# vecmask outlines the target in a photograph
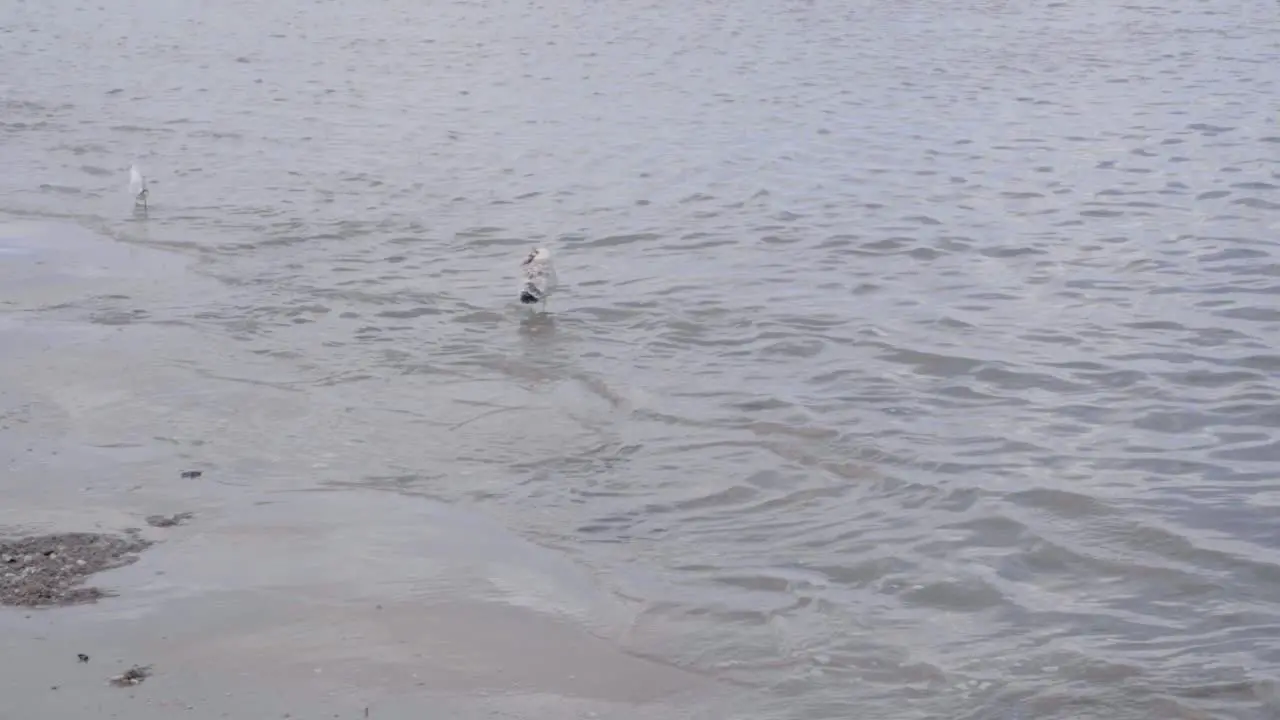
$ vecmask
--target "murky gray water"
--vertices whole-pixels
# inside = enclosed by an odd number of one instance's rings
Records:
[[[102,407],[97,442],[143,442],[167,434],[199,439],[190,456],[250,489],[318,487],[430,497],[479,512],[580,566],[632,612],[616,640],[628,652],[762,691],[759,718],[1274,718],[1280,711],[1280,388],[1280,115],[1280,9],[1263,0],[1125,5],[1119,2],[586,2],[80,2],[11,2],[0,7],[0,212],[71,219],[124,240],[193,256],[217,288],[89,295],[42,312],[142,331],[156,371],[186,372],[212,390]],[[535,242],[556,251],[562,288],[544,319],[514,305],[517,262]],[[132,218],[126,168],[136,157],[152,179],[150,218]],[[218,352],[192,352],[193,332]]]

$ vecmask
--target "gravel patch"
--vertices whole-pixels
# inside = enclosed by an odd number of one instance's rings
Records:
[[[123,536],[89,533],[65,533],[0,540],[0,605],[29,607],[62,606],[93,602],[109,594],[99,588],[83,586],[85,579],[92,574],[130,564],[136,561],[140,552],[151,546],[152,542],[132,534]]]

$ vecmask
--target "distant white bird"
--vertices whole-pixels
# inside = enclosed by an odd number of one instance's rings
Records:
[[[146,210],[147,204],[148,191],[146,181],[136,164],[130,166],[130,179],[129,186],[131,194],[134,196],[135,206],[140,205]]]
[[[557,274],[551,260],[551,252],[545,248],[534,248],[523,262],[521,268],[523,282],[519,297],[521,303],[531,305],[542,301],[545,312],[547,299],[555,290],[558,284]]]

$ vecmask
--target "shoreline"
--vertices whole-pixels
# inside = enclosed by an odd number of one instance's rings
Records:
[[[255,480],[254,469],[266,462],[250,452],[221,462],[217,455],[245,433],[220,415],[207,418],[208,436],[191,437],[191,413],[245,414],[239,404],[278,401],[267,421],[281,425],[315,411],[304,394],[257,388],[250,395],[238,385],[192,371],[181,359],[218,351],[214,341],[181,324],[144,321],[147,313],[178,291],[217,291],[184,268],[185,262],[60,223],[0,220],[0,280],[10,278],[0,316],[0,454],[8,468],[0,536],[79,532],[137,538],[135,560],[88,574],[84,585],[107,593],[93,602],[48,608],[0,607],[1,694],[14,717],[93,717],[168,718],[178,709],[188,718],[263,717],[417,717],[427,708],[455,717],[600,717],[645,719],[691,717],[743,693],[704,676],[632,654],[612,639],[628,632],[632,611],[568,559],[520,538],[483,516],[420,497],[365,487],[326,488],[307,483],[306,462],[288,484]],[[136,665],[153,673],[135,684],[108,682]],[[124,315],[103,317],[102,303],[114,303]]]

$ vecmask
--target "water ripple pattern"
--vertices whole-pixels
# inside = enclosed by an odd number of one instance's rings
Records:
[[[497,0],[493,2],[193,2],[8,2],[0,12],[0,211],[75,218],[126,240],[192,254],[226,294],[133,311],[120,299],[61,312],[190,326],[292,372],[281,377],[218,357],[198,371],[309,392],[312,419],[281,424],[279,443],[333,463],[334,478],[274,476],[271,482],[345,484],[469,504],[582,564],[637,609],[623,642],[631,651],[763,690],[779,702],[759,710],[767,718],[1275,718],[1280,711],[1280,480],[1280,115],[1280,8],[1262,0],[1208,0],[1191,3],[781,0],[772,2]],[[554,248],[562,286],[548,317],[528,317],[510,298],[520,258],[537,243]],[[135,158],[149,171],[151,217],[133,219],[123,180]]]

